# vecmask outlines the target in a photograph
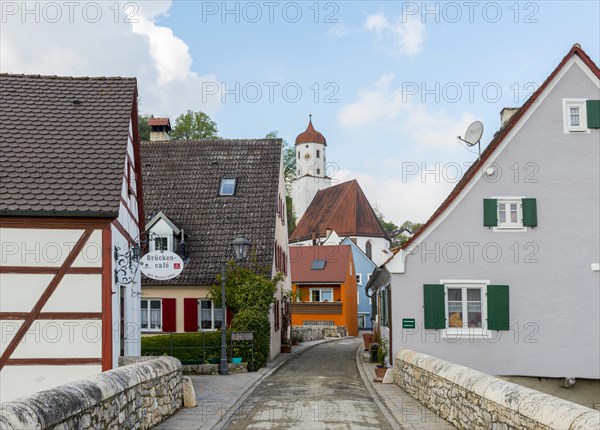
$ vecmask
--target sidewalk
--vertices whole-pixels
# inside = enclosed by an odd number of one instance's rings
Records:
[[[225,376],[219,375],[189,375],[193,383],[198,405],[196,408],[183,408],[167,419],[153,428],[157,430],[195,430],[224,429],[226,424],[235,413],[244,400],[249,396],[257,385],[274,372],[284,363],[304,351],[320,344],[337,340],[339,338],[330,338],[322,340],[302,342],[301,344],[293,346],[292,353],[282,353],[258,371]]]
[[[419,429],[420,430],[452,430],[456,428],[453,425],[444,420],[404,391],[397,384],[383,384],[379,382],[374,382],[375,376],[375,364],[368,362],[369,354],[362,346],[357,350],[356,357],[357,366],[365,384],[378,405],[394,429],[407,430]]]

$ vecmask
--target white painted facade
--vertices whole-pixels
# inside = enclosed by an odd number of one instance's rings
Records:
[[[0,356],[4,353],[24,321],[25,316],[30,313],[54,277],[54,273],[37,273],[41,270],[59,269],[86,229],[92,228],[93,232],[71,266],[75,273],[66,273],[42,309],[40,317],[35,320],[0,372],[0,403],[99,373],[104,369],[117,367],[120,351],[120,337],[123,330],[126,338],[124,355],[140,355],[140,276],[138,271],[133,283],[122,286],[115,282],[113,252],[116,246],[126,250],[130,243],[114,225],[118,222],[132,239],[139,237],[138,221],[133,214],[138,214],[137,199],[130,191],[124,175],[121,196],[119,217],[111,224],[111,219],[77,219],[77,225],[73,226],[59,217],[39,217],[41,225],[36,225],[34,217],[26,224],[12,225],[19,217],[5,217],[0,232],[1,265],[0,282],[0,312],[14,315],[9,318],[0,320]],[[105,357],[103,346],[103,284],[110,281],[112,315],[110,327],[112,332],[112,357]],[[125,161],[124,172],[135,167],[132,134],[131,122],[127,148],[131,162]],[[120,308],[121,294],[123,294],[125,309],[125,327],[120,325]],[[79,364],[76,360],[88,360],[87,364]],[[72,318],[60,318],[75,313]]]
[[[292,185],[292,196],[294,213],[296,217],[296,222],[299,222],[318,191],[331,186],[331,178],[327,177],[326,149],[326,145],[319,143],[311,142],[313,143],[300,143],[295,145],[296,155],[296,179]]]
[[[491,374],[554,377],[600,378],[600,350],[598,320],[600,297],[599,276],[592,266],[599,261],[600,129],[589,129],[579,132],[564,132],[564,99],[599,100],[600,80],[577,55],[573,55],[558,72],[485,162],[496,166],[496,176],[489,175],[485,167],[479,170],[443,213],[407,246],[407,251],[398,253],[386,266],[391,275],[393,334],[393,352],[406,348],[429,354]],[[455,285],[493,284],[509,286],[509,329],[465,332],[454,336],[446,329],[424,329],[424,284]],[[527,196],[537,199],[537,226],[515,231],[503,231],[482,226],[482,201],[493,196]],[[416,329],[402,329],[403,318],[415,318]],[[482,299],[482,321],[486,318],[485,295]],[[521,175],[517,181],[511,167],[518,166]],[[564,223],[573,220],[568,229]]]

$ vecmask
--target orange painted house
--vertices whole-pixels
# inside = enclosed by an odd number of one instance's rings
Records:
[[[337,246],[298,246],[289,248],[291,265],[292,289],[296,298],[291,307],[292,317],[292,325],[323,325],[346,326],[348,335],[353,336],[358,336],[357,307],[357,281],[350,245],[339,245]]]

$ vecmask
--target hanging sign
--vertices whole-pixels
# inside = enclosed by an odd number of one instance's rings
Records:
[[[167,280],[175,278],[182,272],[184,265],[183,261],[180,256],[173,252],[169,251],[152,251],[143,256],[140,260],[140,268],[143,274],[149,278],[156,280]]]

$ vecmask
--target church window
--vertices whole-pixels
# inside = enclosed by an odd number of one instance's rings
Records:
[[[372,245],[370,241],[367,241],[365,248],[365,254],[366,254],[368,258],[372,260]]]
[[[320,173],[320,169],[318,167],[316,170],[317,175],[321,174]]]
[[[316,158],[320,158],[320,150],[317,150],[316,153]]]
[[[300,159],[300,151],[297,151],[297,158]]]

